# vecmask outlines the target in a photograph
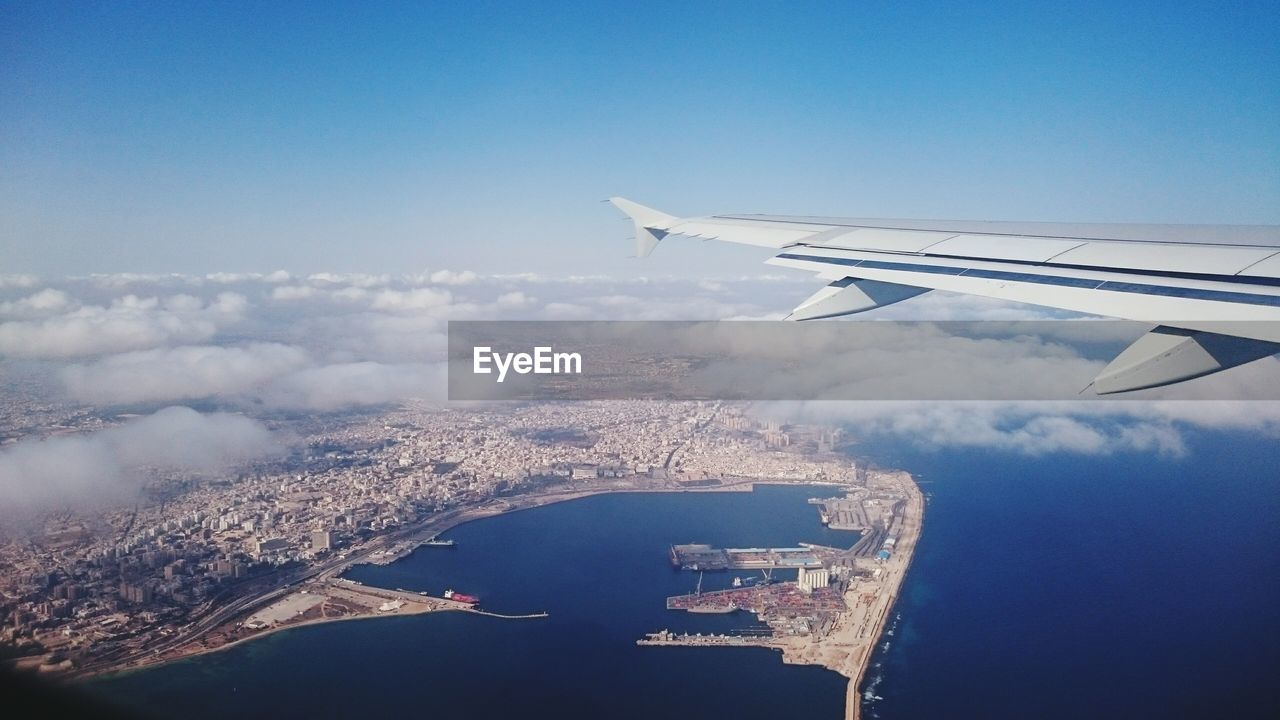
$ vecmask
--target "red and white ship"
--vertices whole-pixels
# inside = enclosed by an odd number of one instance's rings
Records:
[[[474,596],[458,593],[451,589],[448,589],[443,594],[443,598],[463,603],[472,604],[476,604],[479,602],[479,598]]]

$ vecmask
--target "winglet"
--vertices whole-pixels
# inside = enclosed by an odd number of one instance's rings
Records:
[[[639,258],[647,257],[653,250],[661,239],[668,235],[667,228],[678,218],[620,197],[610,197],[609,202],[626,214],[635,223],[636,241],[636,253]]]

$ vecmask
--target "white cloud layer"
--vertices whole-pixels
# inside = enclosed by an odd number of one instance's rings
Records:
[[[429,310],[448,306],[452,301],[452,294],[446,290],[437,290],[429,288],[418,288],[406,291],[392,290],[383,290],[376,293],[372,298],[371,307],[378,310],[386,310],[395,312]]]
[[[1246,430],[1280,438],[1280,402],[1198,400],[1194,401],[990,402],[830,402],[761,404],[756,411],[770,417],[801,419],[845,424],[855,436],[866,438],[893,438],[925,449],[979,447],[1027,455],[1058,453],[1104,455],[1120,452],[1150,452],[1179,457],[1188,451],[1181,429]]]
[[[222,328],[241,320],[249,304],[243,295],[224,291],[207,303],[192,295],[180,294],[163,297],[142,297],[132,294],[117,298],[106,305],[90,305],[40,320],[23,320],[0,323],[0,355],[30,358],[62,358],[137,350],[178,342],[198,342],[210,339]]]
[[[272,343],[255,343],[243,347],[191,346],[146,350],[110,356],[86,365],[73,365],[63,369],[62,376],[69,396],[76,400],[101,405],[107,405],[241,395],[253,391],[271,380],[309,364],[307,352],[295,347]]]
[[[249,418],[222,413],[202,414],[185,407],[171,407],[116,427],[89,434],[62,436],[41,440],[24,440],[0,450],[0,509],[7,518],[33,511],[88,507],[99,503],[129,500],[144,485],[148,468],[211,473],[276,454],[280,450],[263,424]]]
[[[268,407],[301,410],[329,411],[347,407],[376,405],[401,402],[410,399],[442,399],[446,390],[445,364],[386,364],[371,362],[355,362],[328,365],[300,370],[284,377],[265,390],[262,400]]]
[[[29,288],[34,287],[40,283],[40,278],[34,275],[28,274],[0,274],[0,289],[7,288]]]
[[[780,317],[822,285],[803,273],[709,278],[702,282],[652,277],[486,275],[464,270],[437,270],[396,276],[352,273],[291,273],[282,270],[270,273],[213,273],[201,276],[117,274],[52,282],[29,276],[0,276],[0,356],[48,361],[70,397],[88,404],[159,403],[214,397],[233,407],[324,411],[394,402],[409,397],[443,398],[447,319],[559,319],[676,320]],[[861,433],[891,435],[924,444],[990,447],[1025,453],[1100,453],[1139,450],[1176,454],[1185,450],[1179,430],[1189,426],[1276,432],[1278,403],[1094,403],[1077,404],[945,403],[909,406],[867,402],[839,412]],[[987,362],[940,368],[923,348],[915,357],[872,358],[894,382],[926,383],[939,377],[995,387],[1016,374],[1041,373],[1090,377],[1106,358],[1084,357],[1056,346],[1080,340],[1081,324],[1062,324],[1059,335],[1000,346],[969,340],[966,352]],[[870,318],[996,321],[1039,319],[1059,315],[1033,307],[936,292],[872,313]],[[1267,360],[1177,387],[1178,398],[1234,397],[1276,377],[1276,360]],[[1102,329],[1120,343],[1133,329],[1115,322]],[[817,366],[838,366],[839,358],[816,357]],[[814,405],[803,412],[831,415]],[[904,367],[918,374],[900,378]]]
[[[24,319],[56,314],[67,310],[74,306],[74,301],[68,294],[60,290],[52,288],[46,288],[35,293],[17,300],[0,302],[0,318],[7,318]]]

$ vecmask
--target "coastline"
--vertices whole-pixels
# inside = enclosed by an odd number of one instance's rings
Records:
[[[371,612],[346,616],[299,619],[210,646],[203,641],[218,630],[244,624],[253,614],[280,603],[306,588],[351,582],[338,577],[358,564],[390,564],[417,550],[426,539],[477,520],[607,494],[664,494],[752,492],[756,485],[849,487],[841,483],[749,478],[742,477],[709,487],[641,487],[613,484],[575,488],[529,496],[490,499],[478,505],[445,513],[414,527],[379,538],[352,557],[313,573],[307,581],[288,585],[292,592],[282,595],[278,589],[246,603],[235,614],[161,654],[136,659],[126,664],[103,668],[69,678],[78,681],[96,677],[119,675],[216,652],[296,628],[342,621],[454,611],[493,615],[462,604],[453,604],[439,598],[412,598],[426,602],[420,607],[402,607],[393,612]],[[847,608],[832,635],[819,639],[792,637],[733,638],[733,643],[705,637],[703,642],[675,642],[654,644],[694,644],[710,646],[760,646],[778,650],[785,664],[819,665],[847,678],[845,718],[861,718],[862,690],[876,645],[881,642],[910,564],[923,526],[924,496],[914,478],[903,470],[884,474],[895,478],[907,496],[900,518],[897,548],[876,593],[877,599],[871,607],[857,605],[858,594],[867,592],[867,586],[850,585],[845,592]],[[359,585],[363,589],[384,593],[404,592]],[[380,551],[386,554],[380,559],[374,557]]]
[[[325,583],[335,580],[352,567],[364,564],[390,564],[416,550],[428,538],[472,522],[502,515],[605,494],[663,494],[752,492],[755,485],[825,485],[844,487],[840,483],[737,477],[714,486],[696,487],[667,486],[653,487],[626,486],[622,483],[564,490],[510,498],[491,498],[478,505],[445,512],[414,527],[394,532],[375,540],[355,556],[338,563],[317,568],[309,575],[268,591],[237,599],[230,606],[238,606],[234,611],[173,646],[144,654],[140,653],[107,666],[73,670],[61,676],[65,681],[78,682],[150,668],[214,652],[283,631],[305,626],[343,620],[364,620],[395,615],[362,615],[306,621],[271,628],[213,647],[202,646],[203,640],[220,629],[245,621],[255,612],[290,594],[283,591],[296,586],[301,588],[313,583]],[[427,612],[458,611],[489,615],[496,614],[465,607],[451,607],[402,614],[423,614]],[[405,545],[400,552],[374,560],[373,554]]]
[[[899,550],[904,557],[904,562],[889,597],[884,611],[872,632],[873,642],[860,663],[856,676],[850,679],[848,695],[850,701],[846,706],[846,720],[859,720],[863,701],[862,686],[876,646],[880,643],[888,619],[901,593],[901,588],[912,562],[918,542],[923,533],[925,502],[923,493],[914,477],[908,475],[911,479],[912,493],[907,507],[917,506],[914,528],[908,540],[899,546]],[[903,518],[905,524],[909,515]]]
[[[822,634],[795,635],[774,633],[766,636],[675,634],[665,631],[653,633],[636,642],[640,645],[710,647],[763,647],[779,651],[785,664],[822,666],[847,678],[845,720],[857,720],[861,717],[862,689],[869,665],[899,596],[923,527],[924,497],[913,477],[904,470],[885,474],[905,495],[894,544],[886,543],[884,547],[893,549],[882,553],[874,562],[872,571],[848,582],[843,595],[845,609],[838,614],[830,630]]]
[[[790,639],[779,646],[785,663],[820,665],[849,678],[845,720],[860,720],[863,697],[862,686],[876,648],[882,640],[884,631],[899,596],[923,529],[924,497],[913,477],[905,471],[896,471],[909,497],[902,518],[902,527],[893,556],[884,563],[887,577],[875,600],[873,621],[867,633],[860,633],[848,622],[854,619],[861,587],[852,583],[844,595],[849,609],[844,615],[844,625],[815,644],[821,648],[816,654],[813,647]]]
[[[524,615],[510,615],[486,611],[461,603],[453,602],[439,598],[423,598],[431,602],[412,602],[394,611],[374,614],[359,614],[305,619],[265,628],[213,647],[206,647],[164,658],[148,664],[140,664],[114,670],[103,671],[77,680],[114,677],[223,651],[272,636],[307,627],[351,621],[387,619],[391,618],[450,612],[473,614],[507,620],[531,619],[547,617],[547,613],[532,613]]]

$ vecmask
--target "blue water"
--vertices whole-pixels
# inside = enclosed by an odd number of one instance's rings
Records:
[[[520,512],[461,526],[444,535],[457,541],[457,549],[423,548],[393,566],[357,566],[347,577],[369,584],[439,593],[449,588],[481,596],[486,610],[515,613],[546,610],[552,615],[544,620],[504,620],[459,613],[355,621],[301,628],[215,653],[96,684],[113,699],[182,717],[346,717],[382,712],[464,718],[510,718],[513,713],[562,718],[649,718],[693,714],[703,717],[786,717],[797,711],[816,717],[841,717],[847,681],[823,668],[783,665],[777,652],[756,648],[665,648],[635,646],[635,640],[660,628],[716,633],[757,626],[752,615],[693,615],[665,610],[665,596],[691,592],[698,576],[673,570],[668,559],[669,544],[696,541],[725,546],[793,546],[797,541],[853,543],[856,535],[825,530],[806,498],[826,492],[804,487],[762,487],[754,493],[607,495]],[[727,586],[734,575],[719,573],[705,576],[703,589]]]
[[[1030,458],[982,451],[915,452],[888,446],[863,448],[883,463],[917,471],[930,498],[923,536],[897,608],[900,618],[886,650],[876,652],[871,715],[885,718],[1280,717],[1280,696],[1272,689],[1280,660],[1280,443],[1215,433],[1194,436],[1186,459],[1161,459],[1148,454]],[[806,499],[820,491],[766,486],[752,494],[614,495],[586,499],[467,524],[446,534],[460,542],[457,550],[423,549],[390,567],[362,566],[349,574],[361,582],[438,593],[449,587],[482,596],[487,609],[514,612],[550,610],[548,620],[505,621],[457,613],[341,623],[298,629],[225,651],[94,684],[108,696],[167,715],[194,717],[342,717],[382,711],[462,717],[642,718],[676,716],[715,718],[841,717],[846,682],[821,668],[785,666],[772,650],[638,647],[633,640],[656,628],[718,632],[753,626],[751,615],[693,616],[663,610],[663,597],[691,590],[697,576],[671,570],[665,555],[669,543],[697,541],[723,545],[849,544],[851,535],[824,530]],[[707,574],[704,587],[724,586],[733,576]]]
[[[980,451],[932,453],[882,449],[880,459],[917,471],[929,496],[924,532],[898,606],[901,618],[888,650],[872,658],[882,679],[873,689],[885,699],[870,704],[871,717],[1079,718],[1280,717],[1280,695],[1274,678],[1280,669],[1280,443],[1262,437],[1209,433],[1192,436],[1189,457],[1162,460],[1146,453],[1089,458],[1055,456],[1036,459]]]

